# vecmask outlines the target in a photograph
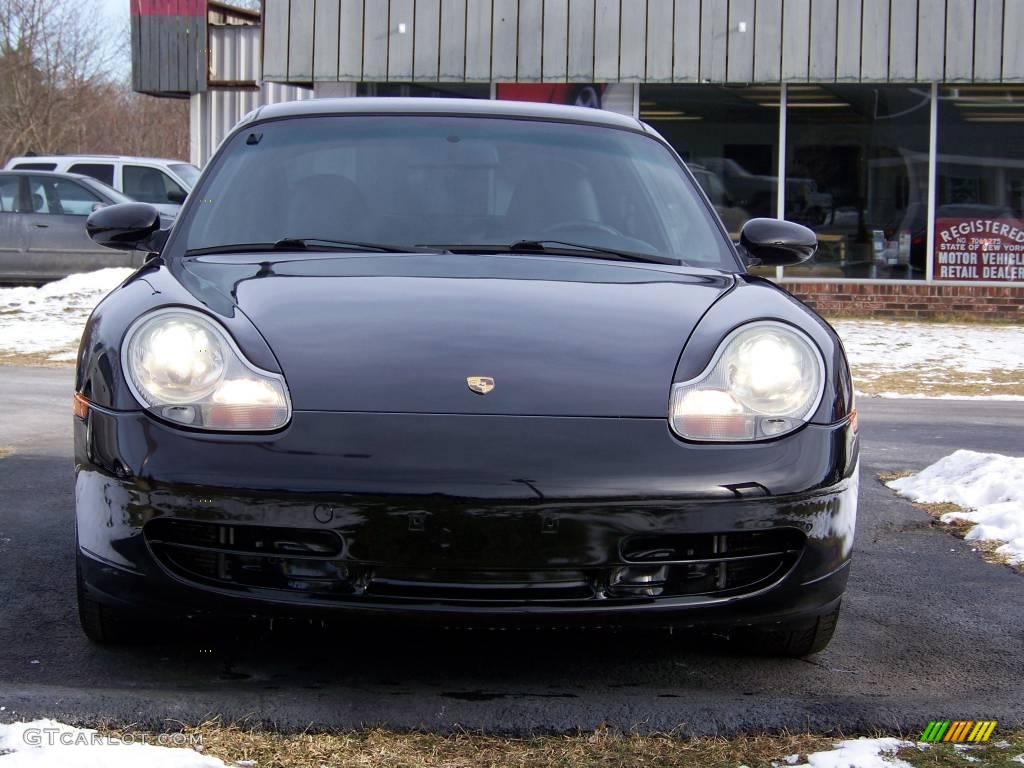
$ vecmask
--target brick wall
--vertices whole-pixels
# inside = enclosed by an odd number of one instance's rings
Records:
[[[823,315],[873,318],[959,320],[1024,323],[1024,285],[1010,286],[970,286],[912,283],[866,284],[837,282],[815,283],[783,282],[781,286]]]

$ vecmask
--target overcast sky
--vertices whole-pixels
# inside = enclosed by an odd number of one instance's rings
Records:
[[[116,63],[115,64],[117,71],[112,73],[117,79],[127,79],[130,75],[131,60],[130,55],[129,24],[129,0],[97,0],[105,17],[104,21],[111,34],[123,37],[123,46],[118,46]]]

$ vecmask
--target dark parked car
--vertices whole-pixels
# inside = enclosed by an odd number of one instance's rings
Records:
[[[110,267],[140,267],[144,256],[142,252],[114,252],[95,243],[88,235],[85,228],[86,217],[95,210],[108,205],[130,202],[129,198],[103,183],[84,175],[39,171],[0,171],[0,283],[44,283],[75,273]]]
[[[88,226],[97,242],[159,254],[97,307],[83,335],[76,376],[75,431],[79,606],[84,631],[97,642],[131,639],[155,617],[314,615],[451,623],[533,622],[713,626],[762,651],[799,656],[822,649],[832,635],[848,575],[857,503],[858,435],[850,377],[840,342],[825,321],[773,284],[747,274],[744,262],[792,263],[811,257],[814,234],[799,225],[764,219],[746,223],[738,252],[681,161],[657,134],[636,120],[593,109],[483,101],[343,99],[262,107],[234,129],[208,167],[168,238],[149,205],[121,205],[92,213]]]

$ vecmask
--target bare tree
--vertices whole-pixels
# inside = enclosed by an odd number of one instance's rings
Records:
[[[118,46],[118,36],[112,36],[95,20],[102,17],[96,0],[0,0],[0,159],[33,151],[41,153],[76,153],[155,154],[186,157],[188,153],[187,103],[138,95],[111,76],[117,57],[123,55]]]

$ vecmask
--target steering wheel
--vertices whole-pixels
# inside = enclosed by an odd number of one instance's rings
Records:
[[[561,239],[560,235],[563,233],[573,233],[583,231],[591,231],[603,233],[618,238],[623,238],[624,236],[620,231],[608,225],[598,222],[580,219],[581,220],[574,220],[564,221],[546,228],[541,233],[545,239]]]

